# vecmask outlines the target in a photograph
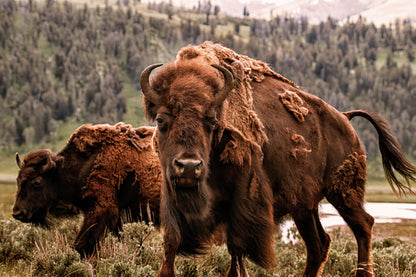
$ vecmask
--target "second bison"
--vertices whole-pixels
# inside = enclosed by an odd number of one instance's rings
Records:
[[[151,142],[154,129],[149,127],[133,128],[129,125],[121,123],[113,126],[109,125],[84,125],[80,127],[73,133],[65,147],[57,154],[45,149],[34,151],[27,154],[22,162],[16,153],[16,160],[20,169],[17,179],[18,187],[15,204],[13,208],[13,217],[23,222],[46,224],[47,213],[54,213],[57,207],[75,207],[84,213],[84,220],[75,240],[74,245],[77,251],[87,255],[93,253],[97,242],[105,236],[106,231],[115,231],[121,227],[123,215],[128,220],[137,220],[152,221],[159,226],[159,210],[161,178],[159,161],[151,146]]]

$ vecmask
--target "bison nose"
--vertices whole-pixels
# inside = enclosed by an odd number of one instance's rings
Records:
[[[177,176],[199,178],[201,174],[202,165],[202,161],[201,160],[189,159],[175,159],[173,163],[173,167]]]
[[[22,210],[19,209],[15,207],[14,206],[12,215],[15,219],[20,220],[25,219],[26,217],[26,211],[24,209]]]

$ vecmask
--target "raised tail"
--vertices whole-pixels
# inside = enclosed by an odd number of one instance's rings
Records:
[[[342,113],[350,120],[357,115],[365,118],[376,128],[379,138],[379,148],[381,153],[383,166],[386,178],[393,191],[400,199],[402,195],[406,195],[409,193],[416,196],[416,194],[412,189],[410,183],[412,182],[416,182],[416,167],[411,164],[407,159],[404,152],[398,142],[393,136],[391,132],[391,128],[387,121],[382,116],[364,111],[360,110],[355,110]],[[405,183],[400,181],[396,176],[394,170],[404,178]]]

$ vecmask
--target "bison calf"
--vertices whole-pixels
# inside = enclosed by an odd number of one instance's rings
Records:
[[[34,151],[27,154],[22,163],[17,153],[16,160],[20,169],[17,179],[18,188],[15,204],[13,208],[13,217],[23,222],[30,222],[40,224],[46,224],[47,213],[55,215],[60,212],[68,212],[67,207],[78,209],[84,213],[84,220],[75,240],[74,245],[77,251],[87,255],[93,252],[98,241],[105,236],[106,231],[117,231],[121,226],[121,216],[126,215],[127,220],[133,221],[137,220],[152,221],[157,225],[159,224],[159,208],[161,179],[159,162],[157,156],[152,149],[151,142],[154,129],[149,127],[134,128],[119,122],[116,126],[87,124],[80,127],[73,133],[64,149],[55,154],[46,149]]]

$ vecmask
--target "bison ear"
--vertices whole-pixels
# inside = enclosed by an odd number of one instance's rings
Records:
[[[145,138],[152,135],[154,130],[154,128],[146,126],[142,126],[135,129],[136,134],[141,138]]]
[[[21,169],[23,165],[22,161],[21,161],[18,153],[17,151],[15,155],[17,166],[18,164],[19,169]]]
[[[47,161],[45,165],[42,167],[41,172],[42,173],[44,173],[52,171],[54,168],[55,170],[56,165],[55,161],[52,160],[52,156],[50,152],[47,157]]]

